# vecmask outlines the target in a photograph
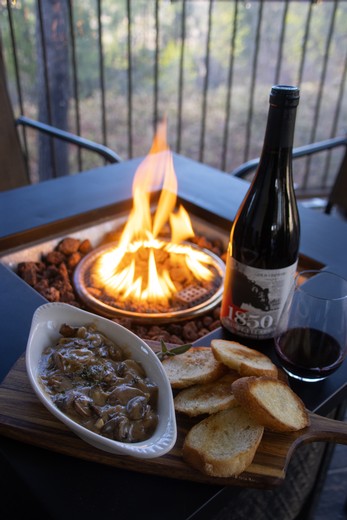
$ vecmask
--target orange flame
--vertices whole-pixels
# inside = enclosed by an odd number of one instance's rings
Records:
[[[164,121],[158,128],[149,153],[139,166],[135,174],[133,184],[133,206],[117,247],[104,254],[96,261],[93,272],[109,294],[117,294],[118,298],[125,300],[130,298],[142,302],[160,301],[166,302],[178,291],[175,282],[172,278],[165,263],[155,260],[165,255],[173,255],[178,264],[189,270],[197,280],[211,280],[214,276],[207,266],[211,263],[210,256],[181,242],[194,235],[189,215],[182,206],[174,213],[177,197],[177,180],[174,169],[172,154],[168,146],[166,136],[166,122]],[[151,193],[161,188],[159,199],[153,218],[151,211]],[[168,222],[171,230],[171,242],[160,240],[159,235]],[[143,268],[143,256],[146,263],[145,272]],[[142,269],[138,268],[141,263]]]

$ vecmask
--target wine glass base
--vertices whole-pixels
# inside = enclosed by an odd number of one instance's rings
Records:
[[[291,377],[297,380],[305,382],[318,382],[323,380],[326,379],[327,376],[323,376],[319,377],[315,376],[311,377],[300,376],[291,372],[285,368],[283,367],[282,367],[285,372]]]

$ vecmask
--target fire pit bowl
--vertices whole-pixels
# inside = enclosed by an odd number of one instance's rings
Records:
[[[171,387],[165,372],[159,359],[149,346],[141,339],[129,330],[107,319],[63,303],[48,303],[39,307],[34,314],[27,344],[26,353],[26,366],[29,379],[33,389],[42,403],[55,417],[61,421],[79,437],[96,448],[112,453],[132,456],[138,458],[154,458],[165,454],[172,448],[176,440],[177,430]],[[157,402],[158,424],[152,436],[145,441],[129,443],[116,441],[93,432],[71,419],[55,405],[39,380],[39,374],[43,352],[48,346],[54,346],[60,336],[59,331],[62,324],[67,324],[73,327],[95,325],[96,329],[120,347],[127,355],[131,359],[141,364],[148,378],[158,385],[158,398]]]
[[[206,249],[202,249],[192,244],[188,244],[192,249],[201,252],[208,257],[215,273],[215,281],[212,287],[207,291],[202,285],[190,286],[177,294],[182,297],[182,304],[159,310],[152,310],[145,305],[140,311],[130,307],[127,301],[121,301],[117,304],[110,298],[101,299],[92,292],[88,286],[88,281],[91,269],[100,256],[107,253],[115,248],[117,244],[112,243],[103,245],[97,248],[83,258],[76,268],[74,274],[74,287],[79,297],[89,309],[103,316],[110,318],[130,318],[135,322],[154,324],[176,322],[194,318],[205,314],[216,307],[221,301],[223,290],[223,284],[225,272],[225,264],[217,255]]]

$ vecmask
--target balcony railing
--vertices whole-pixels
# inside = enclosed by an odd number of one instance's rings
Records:
[[[347,133],[346,73],[347,67],[347,1],[331,1],[189,0],[25,0],[1,0],[0,28],[8,85],[15,116],[22,114],[72,132],[112,148],[124,159],[148,153],[157,120],[166,114],[168,121],[168,139],[172,150],[229,172],[241,164],[259,155],[264,134],[270,87],[276,83],[297,84],[302,90],[297,118],[295,147]],[[39,137],[26,128],[23,139],[29,159],[29,174],[31,182],[88,169],[100,164],[100,159],[83,152],[63,148],[54,154],[47,154],[47,137]],[[295,163],[295,182],[301,194],[325,194],[332,185],[342,151],[336,150]]]

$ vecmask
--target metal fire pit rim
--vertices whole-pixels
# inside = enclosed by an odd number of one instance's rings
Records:
[[[162,313],[142,313],[114,307],[107,304],[99,300],[89,293],[84,284],[80,282],[86,270],[98,254],[114,247],[118,242],[113,242],[99,246],[85,256],[79,263],[74,272],[73,276],[74,288],[80,299],[93,311],[106,317],[111,319],[122,318],[128,318],[137,323],[150,324],[157,324],[170,323],[192,319],[205,314],[212,310],[221,302],[223,293],[225,270],[225,264],[221,258],[208,249],[199,247],[192,243],[184,242],[186,244],[203,252],[213,259],[216,268],[221,277],[221,282],[215,293],[206,300],[186,309]]]

